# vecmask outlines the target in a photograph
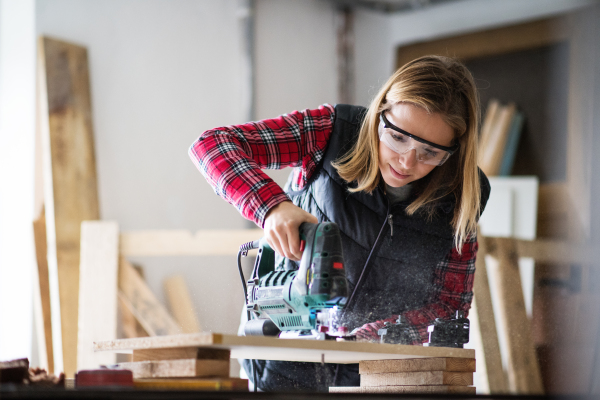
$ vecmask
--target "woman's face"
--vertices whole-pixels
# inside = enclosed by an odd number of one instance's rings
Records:
[[[451,146],[454,135],[454,131],[443,119],[439,113],[430,114],[421,107],[405,103],[396,103],[391,109],[386,111],[385,115],[389,122],[413,135],[442,146]],[[400,187],[424,177],[434,169],[434,165],[425,164],[417,160],[415,148],[410,150],[403,154],[399,154],[380,141],[379,146],[379,168],[385,183],[392,187]]]

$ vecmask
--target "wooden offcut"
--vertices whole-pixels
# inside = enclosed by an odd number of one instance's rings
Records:
[[[211,391],[248,391],[248,379],[232,378],[228,378],[226,379],[140,379],[134,380],[134,386],[136,389],[155,390],[188,390]]]
[[[329,393],[367,393],[390,394],[398,393],[431,394],[461,394],[476,395],[476,388],[473,386],[460,386],[438,385],[424,385],[420,386],[414,385],[408,385],[404,386],[382,386],[378,387],[374,386],[368,387],[329,387]]]
[[[166,309],[158,300],[146,283],[128,260],[122,257],[120,261],[118,285],[120,301],[129,309],[140,323],[148,334],[152,336],[170,335],[181,333],[179,326],[173,319]]]
[[[430,385],[468,386],[473,384],[473,372],[467,372],[430,371],[421,371],[419,372],[406,372],[384,373],[361,375],[361,387],[374,386],[381,386]]]
[[[526,313],[519,269],[517,248],[514,241],[508,240],[496,240],[494,252],[500,266],[497,271],[498,279],[493,282],[497,287],[500,314],[505,330],[500,333],[504,335],[507,344],[508,366],[508,384],[511,392],[521,394],[543,394],[543,387],[539,365],[531,333],[530,322]],[[485,244],[489,247],[489,243]]]
[[[96,340],[110,337],[117,338],[117,283],[119,259],[118,250],[119,229],[117,222],[107,221],[83,221],[81,229],[81,253],[80,276],[79,305],[79,325],[77,349],[77,370],[94,369],[104,364],[113,364],[117,361],[114,354],[94,353],[92,344]]]
[[[187,359],[180,360],[172,360],[150,361],[132,362],[120,363],[119,367],[124,369],[131,370],[135,379],[148,378],[189,378],[214,377],[225,378],[229,377],[230,360],[209,360]]]
[[[180,348],[167,348],[147,349],[133,350],[133,357],[132,361],[136,362],[139,361],[174,360],[181,359],[200,359],[223,360],[230,360],[230,351],[226,350],[210,348],[186,347],[182,347]]]
[[[44,208],[42,208],[40,216],[33,222],[33,226],[37,265],[38,269],[38,276],[42,315],[42,319],[46,357],[48,370],[50,374],[54,373],[54,359],[52,337],[52,322],[50,292],[49,273],[48,269],[47,256],[46,221]]]
[[[50,289],[58,291],[59,304],[51,305],[60,309],[52,315],[60,315],[60,325],[54,324],[53,329],[61,335],[54,335],[55,350],[62,349],[62,359],[65,374],[70,377],[75,373],[77,360],[77,345],[79,284],[80,226],[83,220],[99,220],[99,212],[90,91],[88,60],[86,48],[50,38],[40,38],[38,49],[38,76],[40,87],[38,102],[40,115],[45,120],[41,123],[44,166],[44,195],[46,210],[48,249],[48,264],[51,276],[57,276],[58,286]]]
[[[193,333],[202,331],[186,282],[182,275],[177,275],[164,280],[164,288],[165,296],[168,301],[169,307],[174,318],[181,328],[184,333]]]
[[[359,364],[359,375],[401,372],[434,371],[472,372],[476,371],[475,359],[461,358],[423,358],[419,359],[387,360],[361,361]]]

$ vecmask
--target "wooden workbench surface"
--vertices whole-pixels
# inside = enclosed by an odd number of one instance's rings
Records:
[[[201,333],[161,336],[94,342],[94,351],[110,351],[122,353],[130,353],[134,350],[148,349],[188,347],[205,347],[227,349],[231,350],[231,358],[244,358],[295,361],[337,363],[356,363],[365,360],[398,359],[432,357],[444,357],[475,358],[475,351],[471,349],[415,346],[344,341],[340,342],[330,341],[291,339],[282,339],[270,337],[251,337],[209,333]]]

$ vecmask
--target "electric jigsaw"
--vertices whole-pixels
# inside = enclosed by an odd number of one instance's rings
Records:
[[[259,249],[251,276],[247,282],[246,301],[248,320],[243,330],[247,336],[276,336],[290,338],[333,339],[343,337],[351,340],[347,328],[339,324],[340,313],[346,304],[348,293],[348,284],[346,278],[340,233],[338,226],[330,221],[316,224],[308,223],[301,224],[299,231],[304,247],[298,270],[286,262],[286,267],[275,268],[275,253],[264,238],[241,246],[240,253],[244,257],[249,249]]]

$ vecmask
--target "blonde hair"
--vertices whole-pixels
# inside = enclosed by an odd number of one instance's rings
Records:
[[[431,219],[435,213],[435,202],[450,193],[454,194],[456,201],[452,225],[454,232],[454,243],[459,253],[468,236],[476,233],[476,226],[480,213],[480,188],[477,161],[477,149],[479,114],[479,99],[472,75],[463,64],[451,58],[438,56],[424,56],[406,64],[393,74],[372,101],[361,126],[357,142],[351,150],[333,164],[342,178],[348,182],[357,182],[357,186],[348,190],[352,192],[364,191],[370,193],[379,185],[381,178],[379,167],[379,139],[377,131],[379,122],[379,114],[398,103],[407,103],[423,108],[429,113],[438,113],[454,131],[455,139],[459,144],[459,148],[444,164],[433,169],[423,180],[424,185],[417,198],[405,209],[410,216],[420,210],[425,211]]]

